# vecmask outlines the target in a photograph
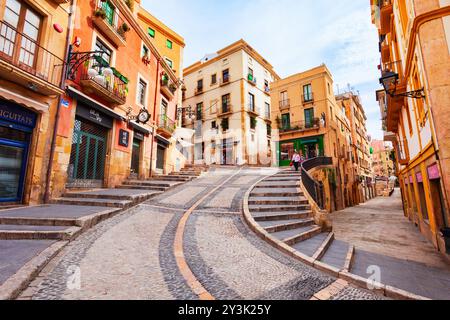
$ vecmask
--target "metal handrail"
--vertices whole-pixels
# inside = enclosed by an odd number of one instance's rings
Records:
[[[333,159],[330,157],[317,157],[315,158],[309,159],[303,162],[301,166],[302,182],[304,186],[308,193],[311,197],[316,203],[320,209],[324,209],[325,205],[325,197],[323,187],[323,185],[312,178],[312,176],[307,172],[320,166],[327,166],[333,164]]]
[[[314,118],[310,121],[302,121],[292,122],[287,125],[283,126],[282,122],[281,124],[280,122],[280,126],[279,130],[281,134],[282,133],[294,131],[301,131],[313,129],[319,129],[320,127],[320,118]]]

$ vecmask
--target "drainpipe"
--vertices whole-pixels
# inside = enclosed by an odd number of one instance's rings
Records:
[[[159,72],[160,66],[160,62],[161,61],[157,60],[157,71],[156,76],[157,74],[157,79],[155,87],[154,105],[153,112],[153,117],[155,118],[156,126],[159,124],[157,124],[156,113],[157,99],[158,89],[158,85],[160,78]],[[151,149],[150,174],[150,179],[153,175],[153,154],[155,135],[155,128],[153,128],[152,133]]]
[[[51,147],[50,151],[49,162],[46,175],[46,180],[44,198],[44,202],[45,204],[49,203],[50,199],[50,190],[51,176],[53,168],[54,155],[56,147],[57,131],[59,126],[60,116],[60,111],[62,99],[61,94],[58,99],[58,103],[55,118],[55,123],[53,131]],[[75,6],[76,0],[71,0],[66,39],[66,44],[69,44],[71,38],[72,32],[73,14],[75,11]],[[67,45],[66,50],[64,57],[64,62],[60,88],[64,90],[64,88],[66,79],[67,63],[70,50],[70,45]]]

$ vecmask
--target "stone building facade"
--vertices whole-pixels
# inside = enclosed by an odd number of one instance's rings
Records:
[[[450,96],[450,2],[446,0],[379,1],[373,0],[372,5],[373,22],[377,28],[380,36],[380,43],[382,80],[393,76],[393,81],[385,84],[384,92],[377,92],[377,98],[380,103],[385,133],[385,140],[393,142],[396,153],[397,169],[404,202],[404,213],[441,252],[446,252],[445,241],[449,226],[450,152],[449,119],[446,115]]]

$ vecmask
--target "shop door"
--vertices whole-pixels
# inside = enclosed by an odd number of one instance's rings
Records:
[[[165,155],[165,151],[166,149],[162,146],[158,144],[157,149],[157,155],[156,168],[162,170],[164,169]]]
[[[72,149],[69,168],[69,177],[71,181],[76,183],[79,182],[89,184],[89,186],[102,186],[103,182],[106,152],[106,146],[108,130],[105,128],[85,120],[76,117],[73,136]]]
[[[222,151],[222,165],[232,165],[234,164],[233,155],[233,139],[225,139],[223,140]]]
[[[8,128],[0,127],[0,202],[20,202],[22,198],[24,182],[26,172],[29,140],[29,135],[23,132]],[[8,136],[8,139],[4,139],[3,136]]]
[[[131,169],[131,174],[139,174],[140,159],[140,155],[141,151],[140,152],[141,145],[141,141],[134,139],[133,144],[132,152]]]

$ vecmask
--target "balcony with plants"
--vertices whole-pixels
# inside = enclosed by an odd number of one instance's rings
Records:
[[[45,95],[53,95],[61,93],[62,72],[64,67],[64,61],[53,53],[25,34],[18,31],[16,28],[5,21],[0,21],[0,70],[3,78]]]
[[[256,86],[257,84],[257,80],[255,76],[254,78],[254,75],[250,73],[247,76],[247,80],[251,85]]]
[[[120,14],[118,10],[114,5],[112,1],[108,0],[107,1],[99,0],[93,12],[92,19],[97,28],[107,35],[110,40],[118,47],[122,47],[126,45],[126,33],[130,31],[130,27],[127,23],[125,18]]]
[[[87,93],[96,95],[107,102],[116,105],[122,105],[126,103],[128,92],[128,88],[129,80],[116,69],[109,66],[109,64],[104,61],[102,57],[98,55],[94,55],[84,63],[82,67],[79,70],[79,83]]]
[[[161,91],[167,98],[171,100],[174,98],[176,90],[177,90],[177,85],[171,81],[169,76],[165,73],[161,78]]]
[[[158,128],[157,130],[160,135],[166,138],[171,138],[177,127],[176,122],[168,117],[168,116],[163,114],[159,116]]]
[[[320,130],[320,120],[319,118],[315,118],[308,121],[301,121],[286,123],[282,123],[281,119],[278,116],[277,120],[277,124],[279,129],[280,135],[285,134],[287,134],[295,132],[301,132],[313,130]]]

